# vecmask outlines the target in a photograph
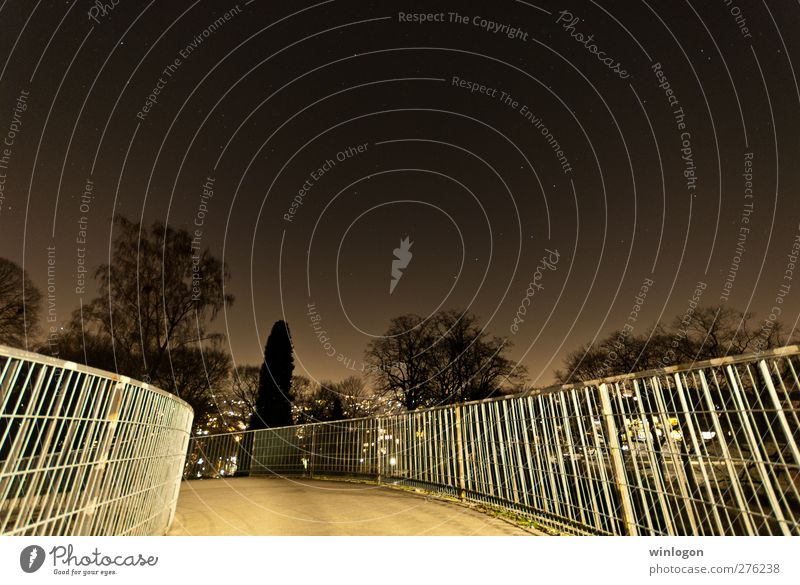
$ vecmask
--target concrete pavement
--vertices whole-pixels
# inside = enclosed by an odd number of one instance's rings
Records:
[[[505,521],[456,504],[397,489],[355,483],[301,479],[243,477],[230,479],[198,480],[183,482],[170,535],[268,535],[283,536],[300,535],[361,536],[440,535],[474,535],[489,536],[530,535],[530,533]]]

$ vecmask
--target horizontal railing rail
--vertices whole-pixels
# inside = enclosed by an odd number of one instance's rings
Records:
[[[800,347],[792,346],[755,354],[718,359],[456,405],[438,407],[401,414],[192,438],[185,468],[185,478],[215,478],[242,475],[368,478],[383,483],[414,486],[503,509],[561,533],[648,535],[800,535],[800,380]]]
[[[150,385],[108,372],[0,345],[0,535],[157,535],[166,533],[173,519],[187,450],[193,416],[191,407],[175,396]]]

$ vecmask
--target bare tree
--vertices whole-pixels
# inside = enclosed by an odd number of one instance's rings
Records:
[[[760,351],[781,345],[782,325],[777,321],[767,321],[759,325],[752,314],[742,312],[726,305],[700,307],[676,317],[668,328],[658,324],[650,330],[638,336],[617,331],[594,343],[588,343],[569,353],[564,361],[564,369],[555,371],[555,377],[562,383],[592,380],[610,376],[727,356]]]
[[[342,401],[344,413],[346,418],[357,418],[370,416],[379,413],[379,404],[374,394],[366,384],[364,378],[357,376],[350,376],[339,382],[334,386]]]
[[[593,343],[587,343],[569,353],[564,362],[564,369],[555,371],[555,378],[562,383],[593,380],[615,375],[662,367],[667,352],[668,336],[661,326],[656,327],[638,336],[624,330],[614,331],[604,338]]]
[[[196,424],[203,421],[211,406],[211,390],[223,385],[228,375],[228,357],[222,346],[223,335],[211,331],[210,324],[222,309],[233,302],[233,297],[224,292],[224,284],[231,277],[226,264],[214,257],[209,250],[198,247],[189,232],[155,223],[149,228],[117,216],[114,221],[115,236],[112,245],[110,263],[101,265],[94,274],[99,286],[99,295],[74,312],[55,348],[43,347],[44,351],[56,352],[62,359],[70,359],[144,380],[180,396],[194,407]]]
[[[480,399],[502,392],[509,387],[517,387],[524,378],[525,368],[515,365],[505,355],[511,344],[500,338],[488,335],[479,325],[476,317],[466,312],[454,311],[441,311],[427,320],[415,315],[406,315],[393,319],[389,329],[383,337],[370,343],[365,354],[378,391],[391,396],[410,410],[421,407]]]
[[[230,390],[230,401],[237,406],[237,418],[244,423],[244,428],[246,428],[252,414],[256,408],[259,386],[260,366],[245,365],[233,369],[231,377]]]
[[[511,346],[506,340],[487,334],[480,326],[476,316],[466,312],[444,311],[435,315],[432,320],[437,339],[430,353],[435,362],[436,375],[428,382],[438,404],[449,404],[486,398],[502,392],[504,387],[516,387],[524,378],[525,370],[524,366],[515,366],[504,354]]]
[[[206,431],[210,434],[234,432],[247,430],[252,414],[255,410],[258,393],[259,377],[260,370],[259,366],[242,365],[231,370],[229,376],[218,386],[212,389],[212,393],[206,397],[208,402],[208,408],[203,420],[196,425],[201,431]]]
[[[389,328],[384,336],[370,342],[366,351],[366,361],[377,384],[376,390],[390,396],[410,411],[432,402],[429,389],[425,386],[434,373],[433,362],[429,354],[436,338],[431,321],[414,314],[407,314],[392,319]]]
[[[672,328],[677,331],[686,330],[680,348],[680,355],[683,360],[688,362],[753,352],[780,346],[780,338],[783,328],[782,324],[776,321],[766,328],[760,328],[756,323],[752,312],[743,312],[726,305],[719,305],[699,308],[686,318],[676,317]]]
[[[29,344],[28,340],[36,334],[38,330],[39,314],[41,306],[41,294],[33,284],[26,272],[14,262],[4,258],[0,258],[0,344],[23,348]]]
[[[295,376],[292,386],[292,401],[294,420],[295,424],[313,423],[345,419],[342,400],[336,389],[336,383],[329,381],[316,382],[302,376]]]

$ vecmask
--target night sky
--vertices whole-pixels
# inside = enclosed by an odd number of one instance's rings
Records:
[[[6,0],[0,3],[0,232],[0,255],[21,263],[44,294],[42,323],[65,321],[76,307],[97,295],[93,281],[76,292],[78,267],[107,261],[113,214],[200,231],[202,242],[230,265],[235,303],[214,325],[226,334],[236,364],[258,363],[271,325],[283,317],[293,332],[299,373],[335,380],[361,370],[365,344],[385,332],[392,317],[409,312],[427,315],[440,308],[466,308],[479,315],[488,332],[514,342],[510,355],[528,367],[532,384],[547,384],[568,351],[629,324],[636,334],[684,312],[699,286],[702,305],[724,303],[766,318],[776,306],[790,338],[800,311],[800,273],[790,270],[790,255],[800,233],[800,90],[800,6],[795,2],[718,1],[486,2],[221,2],[61,2]],[[393,252],[408,237],[411,257],[390,295]],[[514,321],[527,290],[534,292],[522,321]],[[54,264],[54,285],[48,296],[48,258]]]

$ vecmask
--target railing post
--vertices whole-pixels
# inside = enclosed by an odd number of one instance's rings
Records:
[[[382,437],[381,430],[382,432],[381,418],[376,419],[375,432],[375,452],[377,460],[377,470],[376,468],[377,474],[376,481],[379,485],[382,480],[382,460],[381,445]]]
[[[105,473],[107,462],[113,446],[112,442],[118,425],[123,394],[128,378],[122,377],[114,385],[109,398],[103,422],[105,426],[102,439],[100,439],[96,453],[96,460],[89,473],[81,505],[82,515],[78,528],[78,535],[91,535],[93,521],[98,498]]]
[[[309,465],[309,470],[310,478],[313,479],[314,477],[314,464],[316,453],[316,423],[311,428],[311,451]]]
[[[800,449],[797,442],[794,437],[795,433],[792,430],[786,416],[785,409],[779,398],[768,366],[765,360],[761,359],[758,363],[758,367],[761,373],[778,419],[787,441],[787,445],[794,458],[795,464],[800,465]]]
[[[465,474],[465,464],[462,435],[461,422],[461,411],[462,407],[459,404],[454,407],[455,413],[455,429],[458,472],[458,481],[459,497],[462,501],[466,499]]]
[[[633,512],[633,508],[628,487],[624,464],[622,460],[617,428],[614,419],[607,383],[601,383],[598,387],[602,409],[605,421],[608,446],[611,456],[615,477],[615,481],[619,494],[622,506],[625,526],[627,535],[638,535]]]

